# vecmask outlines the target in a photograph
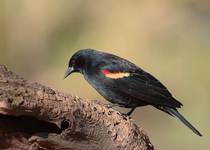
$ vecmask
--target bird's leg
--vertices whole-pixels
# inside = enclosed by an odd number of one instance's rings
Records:
[[[130,116],[132,113],[136,108],[137,107],[133,107],[129,112],[124,115]]]

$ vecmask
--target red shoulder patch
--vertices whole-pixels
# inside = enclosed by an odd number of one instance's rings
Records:
[[[107,77],[113,79],[118,79],[126,77],[129,77],[130,75],[130,73],[126,72],[110,72],[109,70],[105,69],[106,70],[102,70],[102,73]]]
[[[104,75],[112,73],[108,70],[106,69],[104,70],[102,70],[102,72]]]

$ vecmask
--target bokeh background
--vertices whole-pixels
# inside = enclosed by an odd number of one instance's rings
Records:
[[[81,0],[44,0],[20,0],[16,1],[0,0],[0,63],[6,65],[13,70],[27,79],[34,80],[62,91],[72,93],[86,99],[93,99],[104,100],[101,96],[87,84],[81,75],[75,74],[66,80],[62,79],[69,57],[77,50],[83,48],[93,48],[113,53],[128,59],[137,64],[154,75],[166,85],[176,98],[180,100],[184,105],[180,112],[205,135],[201,138],[195,135],[188,129],[175,119],[151,107],[138,108],[132,116],[137,124],[141,126],[146,130],[157,149],[164,150],[186,150],[209,149],[210,143],[210,67],[210,0],[145,0],[133,0],[129,1],[121,0],[105,0],[101,1]]]

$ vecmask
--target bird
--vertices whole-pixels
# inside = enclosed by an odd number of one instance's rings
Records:
[[[130,61],[113,54],[92,49],[81,49],[74,53],[69,60],[68,64],[68,68],[64,74],[64,78],[68,77],[71,74],[76,72],[82,74],[87,82],[101,95],[112,104],[115,105],[126,108],[128,108],[131,110],[126,115],[130,116],[134,110],[138,107],[150,105],[172,116],[177,118],[184,124],[188,127],[196,134],[199,136],[203,135],[188,121],[178,112],[178,108],[181,108],[182,103],[175,99],[166,87],[157,79],[152,75],[136,65]]]

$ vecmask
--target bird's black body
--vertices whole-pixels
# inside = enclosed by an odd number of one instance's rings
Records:
[[[177,110],[177,108],[181,108],[182,104],[174,98],[167,88],[154,77],[137,66],[129,61],[115,55],[94,50],[90,49],[85,49],[77,52],[72,56],[69,62],[69,68],[66,73],[65,77],[67,77],[70,73],[74,72],[78,72],[82,73],[87,81],[106,99],[112,103],[124,107],[133,109],[129,112],[129,116],[135,108],[140,106],[151,105],[169,114],[178,118],[185,124],[195,132],[196,134],[201,135]]]

